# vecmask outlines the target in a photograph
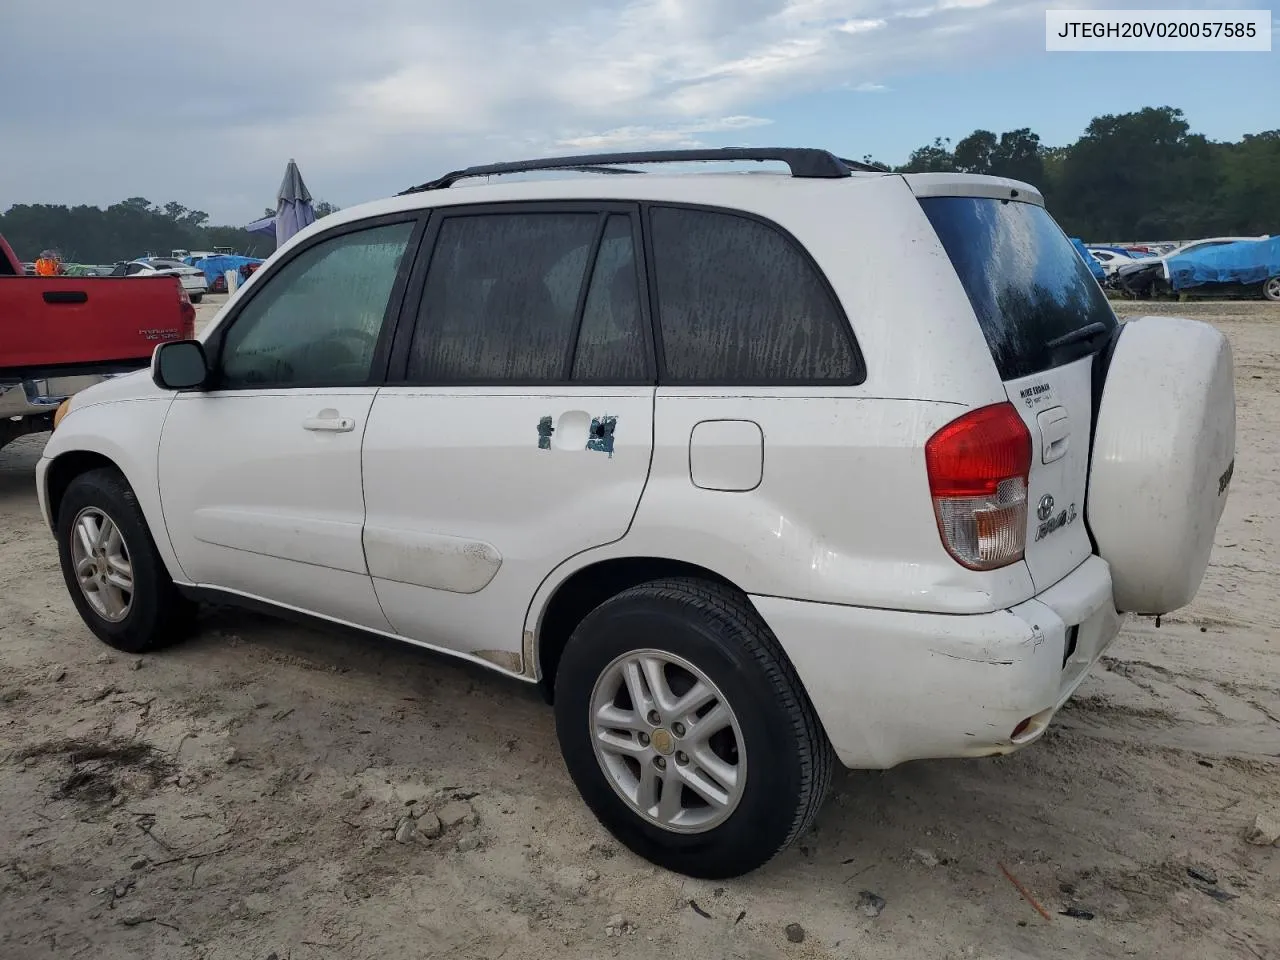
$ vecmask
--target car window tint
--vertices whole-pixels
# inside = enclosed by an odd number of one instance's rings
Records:
[[[432,256],[410,354],[408,378],[414,382],[528,383],[564,381],[576,310],[590,251],[600,220],[597,213],[513,213],[454,216],[444,219]]]
[[[818,272],[790,239],[768,224],[742,216],[703,210],[656,207],[650,212],[661,331],[668,381],[678,383],[780,383],[854,379],[860,370],[845,321]]]
[[[1054,342],[1096,322],[1108,330],[1118,325],[1113,310],[1089,267],[1076,252],[1074,246],[1042,206],[1030,203],[967,197],[925,197],[919,201],[957,273],[978,320],[1002,380],[1018,379],[1078,360],[1094,348],[1088,337],[1065,348],[1055,348]]]
[[[369,380],[374,351],[382,327],[396,276],[415,223],[407,222],[371,228],[334,237],[305,250],[278,270],[244,307],[227,334],[222,354],[221,387],[304,384],[336,386],[360,384]]]
[[[622,215],[611,215],[606,225],[591,278],[576,349],[572,375],[573,380],[630,382],[644,379],[648,370],[647,355],[648,349],[644,331],[631,219]]]

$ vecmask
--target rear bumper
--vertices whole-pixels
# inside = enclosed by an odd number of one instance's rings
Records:
[[[105,379],[103,375],[70,375],[43,379],[11,380],[0,380],[0,419],[52,414],[63,400],[75,393]]]
[[[751,599],[790,657],[842,764],[854,768],[886,768],[914,759],[987,756],[1008,753],[1036,740],[1118,633],[1124,618],[1114,610],[1110,569],[1104,560],[1093,555],[1071,574],[1037,597],[1003,612],[965,616],[876,610],[755,596]]]

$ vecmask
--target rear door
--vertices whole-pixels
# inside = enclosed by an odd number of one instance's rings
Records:
[[[555,567],[584,550],[620,539],[628,529],[646,483],[652,450],[654,385],[647,303],[640,295],[641,247],[634,205],[594,203],[451,208],[433,213],[429,266],[416,269],[422,291],[415,322],[391,361],[401,378],[378,391],[363,442],[364,551],[382,609],[398,634],[415,641],[473,655],[514,672],[523,666],[523,624],[534,592]]]
[[[1033,445],[1028,494],[1028,527],[1025,559],[1038,592],[1045,590],[1074,569],[1092,553],[1092,545],[1084,523],[1092,418],[1092,360],[1118,322],[1100,287],[1063,232],[1040,204],[984,197],[930,196],[919,199],[956,269],[984,333],[1007,394],[1029,428]]]

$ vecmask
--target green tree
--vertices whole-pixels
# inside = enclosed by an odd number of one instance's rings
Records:
[[[1280,130],[1272,130],[1253,135],[1245,135],[1239,143],[1216,145],[1222,175],[1216,203],[1222,232],[1251,235],[1280,233]]]
[[[955,169],[960,172],[974,174],[991,174],[993,161],[999,148],[999,140],[993,132],[985,130],[977,130],[957,143],[954,152]]]
[[[1216,184],[1214,156],[1205,138],[1191,134],[1181,110],[1162,106],[1120,115],[1107,115],[1094,119],[1068,152],[1063,165],[1058,213],[1069,231],[1119,240],[1141,235],[1178,238],[1194,234],[1218,219],[1212,209]]]
[[[950,148],[950,140],[938,137],[929,145],[918,148],[911,153],[906,164],[898,169],[898,172],[909,173],[934,172],[951,172],[956,170],[955,158]]]
[[[1040,138],[1027,127],[1002,133],[998,144],[992,152],[990,172],[994,175],[1015,179],[1040,187],[1044,177],[1044,168],[1041,153]]]

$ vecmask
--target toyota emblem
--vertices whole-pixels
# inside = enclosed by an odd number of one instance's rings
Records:
[[[1046,494],[1040,499],[1037,510],[1037,518],[1042,522],[1046,521],[1052,516],[1055,503],[1054,497],[1050,494]]]

